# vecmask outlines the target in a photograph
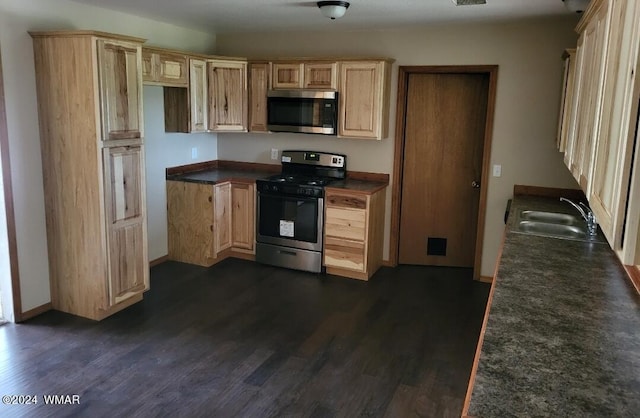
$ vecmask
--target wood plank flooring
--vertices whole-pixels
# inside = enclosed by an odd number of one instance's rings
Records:
[[[136,417],[180,416],[199,417],[459,417],[467,384],[490,285],[471,281],[471,270],[409,266],[382,269],[368,282],[293,271],[230,258],[209,269],[175,262],[162,263],[151,270],[151,289],[143,301],[99,323],[52,311],[25,323],[0,325],[0,395],[39,395],[38,405],[0,405],[0,416],[33,417],[47,416]],[[80,395],[80,405],[44,405],[43,395]]]

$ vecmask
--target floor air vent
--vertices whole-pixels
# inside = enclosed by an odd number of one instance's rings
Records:
[[[446,238],[439,238],[427,237],[427,255],[442,256],[446,256],[446,252],[447,240]]]

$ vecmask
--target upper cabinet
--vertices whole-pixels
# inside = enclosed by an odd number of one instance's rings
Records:
[[[208,114],[207,109],[208,95],[207,72],[207,64],[205,60],[191,58],[189,61],[189,98],[190,120],[190,127],[189,132],[206,132],[208,125],[207,120]]]
[[[210,131],[247,131],[247,110],[248,102],[247,79],[247,63],[242,61],[232,61],[212,60],[207,63],[208,79],[208,123]]]
[[[249,132],[267,132],[267,93],[270,86],[270,63],[266,62],[253,62],[248,64],[249,90]]]
[[[99,39],[97,43],[98,61],[98,70],[101,105],[102,139],[107,140],[132,139],[143,137],[142,90],[142,78],[139,69],[141,65],[141,45],[118,40]]]
[[[338,136],[373,139],[382,139],[388,135],[389,91],[390,63],[386,61],[342,61],[340,65],[339,88],[339,123]]]
[[[577,28],[580,35],[578,41],[573,66],[569,62],[567,92],[561,116],[560,150],[564,144],[565,162],[585,193],[600,225],[611,246],[625,264],[640,264],[640,233],[637,220],[640,216],[640,173],[638,167],[632,167],[637,138],[640,94],[637,72],[640,44],[640,2],[636,0],[592,0]]]
[[[575,69],[576,51],[575,49],[567,49],[563,56],[564,61],[563,86],[561,97],[560,111],[558,123],[557,138],[557,147],[560,152],[565,152],[567,141],[569,134],[569,122],[571,115],[573,103],[573,94]]]
[[[337,89],[337,62],[311,62],[304,61],[300,62],[273,62],[272,67],[273,89],[298,89],[302,88],[309,89]]]
[[[142,53],[142,68],[143,80],[145,84],[158,85],[176,87],[187,87],[189,79],[187,60],[186,54],[174,53],[163,49],[147,48],[143,48]]]

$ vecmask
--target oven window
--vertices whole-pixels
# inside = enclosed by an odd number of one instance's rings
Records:
[[[318,241],[318,200],[313,198],[302,198],[279,195],[272,195],[260,193],[259,196],[260,201],[259,212],[259,235],[315,243]]]
[[[300,126],[323,127],[323,120],[321,110],[324,104],[324,100],[320,99],[302,98],[268,98],[268,124],[273,125],[296,126]]]

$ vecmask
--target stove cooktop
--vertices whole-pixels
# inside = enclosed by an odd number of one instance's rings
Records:
[[[265,180],[268,181],[278,183],[288,183],[297,185],[302,186],[324,186],[337,179],[315,176],[293,175],[277,174],[279,175],[271,176]]]

